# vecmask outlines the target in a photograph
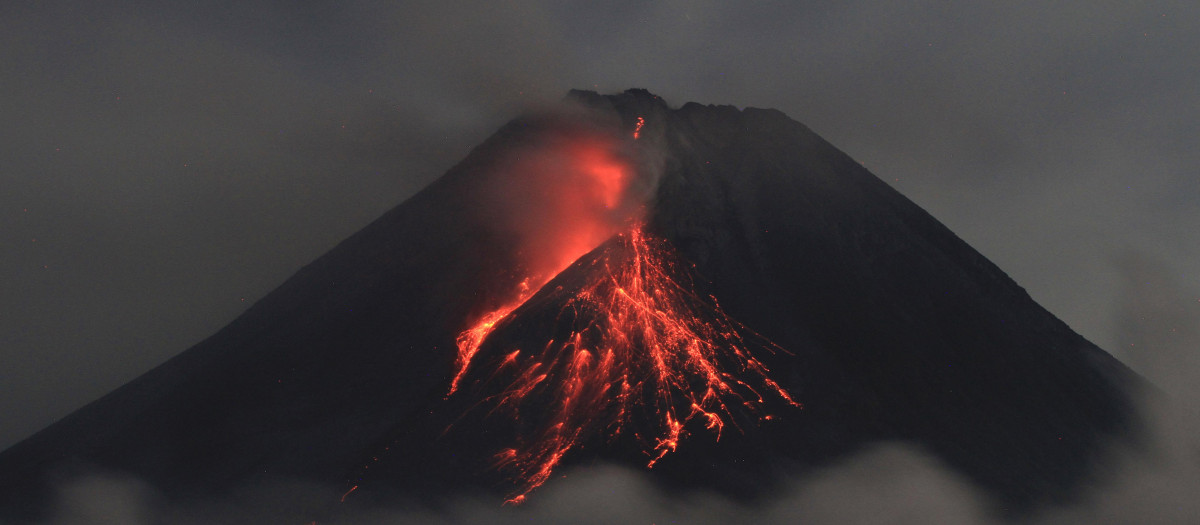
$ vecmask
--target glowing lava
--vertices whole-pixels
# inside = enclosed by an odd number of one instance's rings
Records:
[[[531,296],[527,278],[520,284],[518,295],[516,299],[500,308],[487,313],[476,325],[460,333],[456,339],[458,354],[456,365],[457,370],[452,380],[447,396],[457,391],[459,384],[465,373],[468,365],[477,352],[484,339],[493,331],[497,323],[504,318],[513,310],[525,302]]]
[[[467,366],[483,341],[499,321],[524,302],[538,289],[580,257],[624,229],[644,211],[639,198],[631,189],[634,183],[634,172],[627,159],[618,153],[619,145],[612,137],[585,133],[576,133],[547,138],[549,143],[535,150],[520,152],[505,168],[511,176],[495,177],[496,185],[488,190],[496,195],[500,208],[496,221],[498,230],[515,238],[514,270],[521,282],[502,297],[493,298],[500,306],[479,316],[457,339],[456,371],[447,395],[457,391]]]
[[[341,496],[340,501],[340,502],[344,503],[349,495],[358,489],[359,487],[358,485],[354,485]]]
[[[614,140],[585,136],[549,136],[547,146],[524,153],[507,166],[512,176],[496,178],[504,183],[494,188],[502,203],[516,203],[496,217],[515,234],[515,267],[507,270],[520,282],[504,296],[490,298],[498,306],[478,316],[457,338],[458,355],[447,397],[469,387],[492,407],[489,415],[503,415],[515,423],[515,444],[495,455],[498,468],[510,473],[517,487],[508,503],[518,503],[549,478],[569,452],[597,439],[613,441],[620,437],[644,454],[648,469],[677,449],[690,432],[708,432],[718,441],[725,427],[770,419],[767,404],[799,406],[785,389],[775,382],[751,349],[775,353],[779,348],[726,315],[712,298],[697,295],[690,276],[667,241],[647,235],[638,223],[644,209],[631,193],[634,173]],[[521,337],[549,338],[533,345],[541,349],[486,347],[491,335],[504,328],[512,313],[537,297],[540,305],[560,304],[561,312],[541,326],[549,333],[525,332]],[[540,289],[574,262],[612,238],[586,267],[575,267],[573,275],[586,275],[586,282],[572,284],[574,292]],[[639,116],[631,138],[637,140],[646,121]]]
[[[521,422],[517,445],[495,455],[499,467],[512,473],[518,487],[508,503],[521,503],[527,494],[545,482],[568,453],[599,434],[612,441],[621,435],[632,435],[647,458],[648,469],[678,446],[691,429],[711,432],[718,441],[726,424],[738,428],[738,418],[768,419],[765,395],[799,408],[788,392],[768,376],[768,368],[753,355],[751,347],[773,352],[780,349],[726,315],[712,297],[702,298],[693,291],[690,276],[677,265],[678,257],[666,241],[648,236],[639,226],[621,234],[588,270],[590,281],[566,298],[556,322],[571,324],[568,335],[547,341],[539,352],[511,349],[489,362],[492,380],[502,377],[512,382],[492,398],[494,414],[505,414]],[[454,388],[466,373],[479,346],[514,307],[488,315],[484,332],[477,327],[460,335],[460,345],[466,342]]]

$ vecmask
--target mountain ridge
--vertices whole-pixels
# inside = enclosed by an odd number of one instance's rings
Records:
[[[512,233],[488,225],[510,208],[496,204],[489,180],[512,176],[499,168],[536,154],[544,143],[597,136],[614,139],[615,155],[636,169],[646,197],[645,229],[672,244],[727,314],[793,354],[769,358],[768,369],[806,408],[783,423],[721,442],[687,441],[651,473],[659,479],[750,496],[768,490],[781,462],[798,474],[877,441],[900,440],[921,444],[1013,508],[1028,508],[1072,498],[1112,440],[1131,436],[1138,423],[1128,389],[1141,383],[1135,375],[1039,306],[1003,272],[924,211],[809,129],[776,110],[687,104],[675,110],[645,89],[610,95],[572,90],[566,99],[589,110],[525,116],[508,123],[439,179],[305,267],[223,329],[187,351],[0,454],[0,507],[23,515],[47,501],[63,460],[131,473],[171,496],[224,491],[231,485],[282,477],[356,486],[357,465],[398,439],[424,458],[384,458],[372,474],[378,499],[411,491],[495,490],[506,482],[489,464],[464,463],[441,435],[470,400],[446,400],[446,385],[454,365],[455,337],[469,319],[495,307],[497,295],[520,282]],[[481,461],[496,444],[481,439],[450,438]],[[567,464],[587,463],[590,452],[570,458]],[[618,451],[612,458],[629,462],[632,453]],[[451,466],[434,474],[440,457]],[[737,460],[757,457],[748,468]]]

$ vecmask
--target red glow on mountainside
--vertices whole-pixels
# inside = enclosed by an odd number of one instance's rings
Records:
[[[521,304],[535,291],[577,259],[626,227],[642,213],[640,202],[630,189],[633,183],[634,171],[627,160],[618,153],[619,143],[611,137],[595,134],[579,133],[559,137],[535,151],[524,151],[506,166],[508,174],[493,190],[502,204],[496,227],[505,234],[516,237],[515,261],[519,284],[504,297],[494,298],[501,306],[483,314],[457,337],[456,372],[447,395],[456,392],[468,364],[496,323]]]
[[[546,207],[546,220],[554,223],[542,225],[545,235],[529,240],[532,250],[531,254],[542,259],[529,262],[532,278],[542,281],[532,288],[538,288],[577,259],[619,231],[636,210],[626,209],[627,192],[632,180],[632,169],[605,144],[598,142],[584,142],[572,146],[567,152],[576,172],[554,180],[542,187],[550,202],[536,204]]]
[[[529,279],[527,277],[519,286],[519,290],[517,298],[509,303],[484,315],[476,325],[460,333],[456,339],[458,354],[456,362],[456,372],[453,378],[447,395],[453,394],[458,388],[459,383],[467,370],[467,366],[478,350],[483,341],[495,327],[496,323],[505,317],[513,310],[527,300],[531,294],[528,284]]]
[[[504,269],[519,283],[501,297],[492,297],[489,302],[499,305],[477,317],[457,338],[458,353],[447,396],[466,388],[487,389],[483,403],[493,405],[489,413],[516,421],[516,442],[494,456],[497,467],[510,474],[517,487],[507,503],[520,504],[530,492],[546,482],[571,451],[599,439],[613,442],[621,435],[644,455],[648,469],[677,449],[691,433],[706,432],[719,441],[727,426],[742,430],[740,425],[768,420],[767,405],[800,407],[786,390],[769,377],[768,369],[750,349],[773,352],[781,349],[726,315],[713,297],[700,297],[674,249],[664,240],[648,236],[638,224],[644,209],[631,193],[635,174],[615,139],[586,135],[556,136],[537,150],[523,152],[506,166],[510,174],[494,191],[507,206],[496,219],[516,236],[514,268]],[[541,337],[548,338],[530,348],[495,348],[479,355],[490,336],[530,299],[558,293],[553,302],[562,308]],[[589,279],[571,292],[541,289],[570,265],[609,239],[615,239],[585,268],[575,268]],[[632,137],[637,140],[646,121],[639,116]]]
[[[491,399],[496,413],[535,423],[518,437],[518,444],[495,455],[498,467],[511,472],[519,488],[507,502],[518,505],[534,489],[546,482],[568,453],[598,434],[611,441],[624,434],[633,436],[647,458],[648,469],[677,448],[690,431],[709,431],[718,441],[727,424],[739,429],[735,412],[761,421],[767,419],[765,395],[799,408],[788,392],[768,376],[768,368],[753,355],[746,338],[753,338],[759,347],[772,352],[780,349],[725,314],[711,297],[702,298],[692,290],[690,277],[677,266],[677,256],[665,240],[649,237],[639,226],[619,235],[617,254],[606,253],[593,263],[592,280],[566,299],[558,319],[572,319],[569,335],[547,341],[539,351],[514,350],[491,362],[491,376],[511,378],[511,383]],[[455,380],[460,380],[471,363],[468,356]],[[502,321],[507,312],[489,322],[489,330]],[[481,342],[470,336],[475,351]]]

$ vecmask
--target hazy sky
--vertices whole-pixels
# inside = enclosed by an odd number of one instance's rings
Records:
[[[1053,313],[1119,358],[1128,358],[1116,321],[1124,260],[1152,261],[1182,287],[1197,289],[1200,278],[1200,3],[1096,0],[1052,2],[626,2],[598,7],[596,2],[314,2],[233,0],[213,2],[8,2],[0,4],[0,420],[0,448],[12,443],[211,335],[305,264],[435,178],[523,108],[559,99],[572,87],[611,92],[644,86],[677,107],[688,101],[778,108],[818,132],[937,217],[1012,276]],[[1200,296],[1169,304],[1189,320],[1200,314]]]

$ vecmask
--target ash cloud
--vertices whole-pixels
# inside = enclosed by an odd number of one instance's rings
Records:
[[[485,227],[501,238],[511,238],[517,267],[503,270],[515,270],[532,279],[530,285],[539,286],[584,254],[644,217],[649,192],[645,181],[656,179],[658,174],[646,172],[634,157],[632,139],[620,132],[619,123],[597,121],[609,115],[584,115],[580,119],[561,114],[571,109],[562,109],[545,117],[525,117],[536,129],[523,136],[517,146],[504,152],[481,180],[484,210],[478,210],[483,216]]]

